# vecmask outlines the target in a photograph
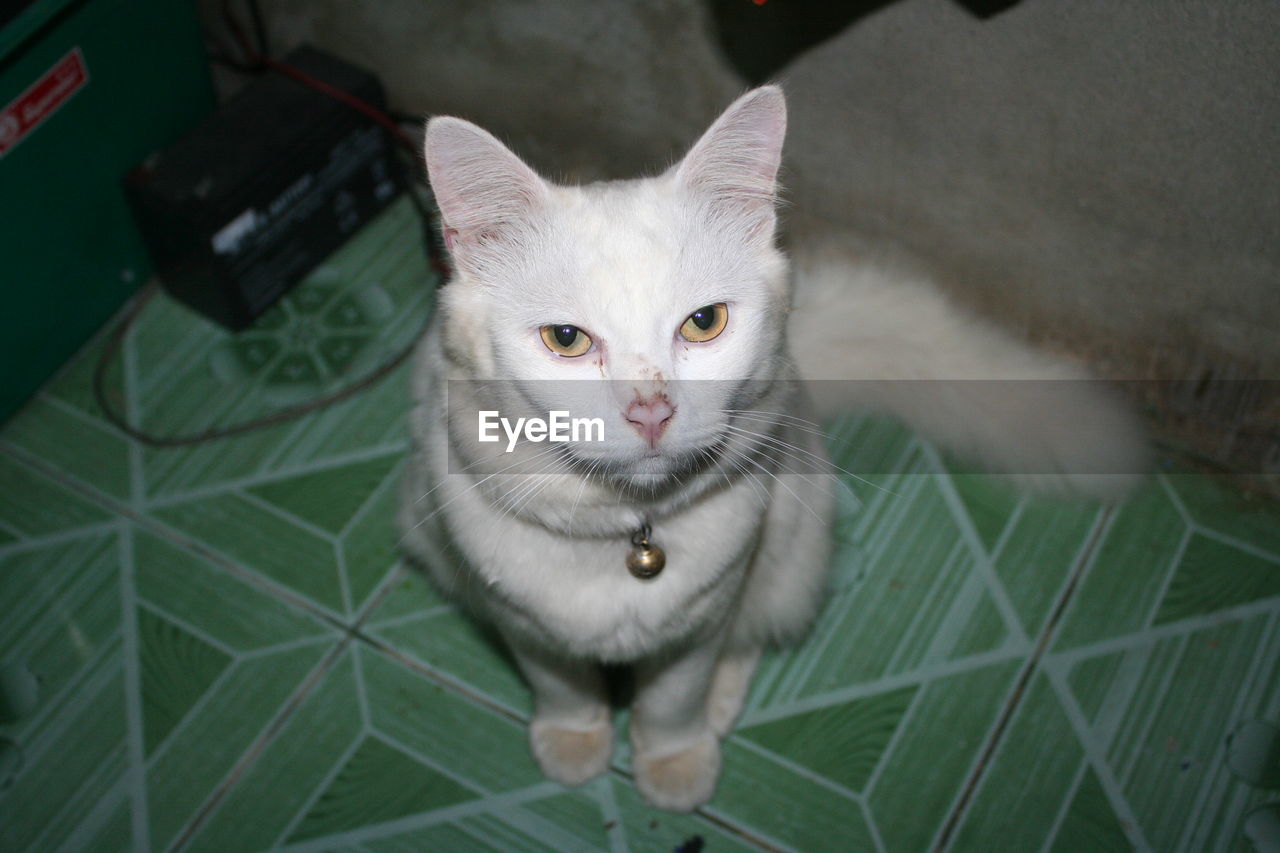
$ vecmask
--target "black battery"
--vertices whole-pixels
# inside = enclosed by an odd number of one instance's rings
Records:
[[[126,192],[163,285],[173,296],[231,330],[242,330],[404,190],[404,176],[389,133],[355,108],[274,71],[256,79],[186,137],[149,157],[125,177]],[[378,109],[385,107],[385,95],[377,77],[309,46],[293,51],[283,62]]]

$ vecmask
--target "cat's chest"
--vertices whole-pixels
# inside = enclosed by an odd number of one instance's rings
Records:
[[[506,625],[584,655],[621,661],[644,655],[667,644],[706,630],[728,611],[746,574],[758,531],[759,504],[749,495],[730,490],[655,524],[651,540],[665,551],[666,565],[656,577],[638,579],[625,566],[632,545],[627,537],[577,538],[563,536],[536,525],[492,513],[482,500],[469,501],[465,495],[450,506],[450,526],[476,578],[470,594],[481,597],[478,603]]]

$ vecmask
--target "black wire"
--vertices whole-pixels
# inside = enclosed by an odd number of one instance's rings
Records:
[[[257,44],[258,55],[266,57],[271,55],[267,32],[258,0],[246,0],[249,10]]]
[[[208,49],[207,55],[210,62],[216,64],[224,66],[242,74],[253,75],[259,75],[266,72],[265,68],[244,63]]]
[[[153,281],[135,301],[124,318],[112,333],[97,363],[93,377],[93,390],[96,401],[109,421],[128,436],[151,447],[172,448],[193,445],[238,435],[290,421],[349,398],[373,385],[400,366],[413,351],[418,335],[391,358],[359,380],[337,391],[302,404],[284,409],[263,417],[227,427],[213,428],[189,435],[173,436],[157,436],[132,425],[115,407],[105,390],[105,379],[107,370],[119,351],[127,334],[142,311],[159,290]]]
[[[94,396],[106,419],[131,438],[152,447],[169,448],[193,445],[238,435],[289,421],[345,400],[368,388],[392,372],[407,360],[426,326],[393,356],[359,380],[339,390],[302,404],[284,409],[260,418],[227,427],[213,428],[189,435],[157,436],[132,425],[116,408],[105,389],[106,374],[138,317],[159,289],[153,281],[131,304],[116,328],[111,333],[95,367],[92,382]],[[431,266],[439,275],[441,285],[447,279],[449,271],[434,222],[436,217],[419,196],[414,186],[405,189],[421,222],[424,251]],[[257,0],[248,0],[259,49],[258,58],[268,57],[266,32]],[[268,67],[263,63],[246,64],[210,51],[210,59],[246,73],[260,73]],[[229,0],[224,0],[223,11],[234,37],[240,42],[243,52],[249,53],[241,31],[231,12]],[[414,173],[420,173],[421,162],[411,158]]]

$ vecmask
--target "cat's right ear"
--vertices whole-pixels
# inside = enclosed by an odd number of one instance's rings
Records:
[[[455,257],[464,261],[468,250],[488,240],[501,237],[504,231],[521,222],[543,201],[548,192],[547,184],[496,138],[478,126],[458,118],[441,115],[428,121],[425,137],[425,159],[430,183],[442,216],[445,240]]]

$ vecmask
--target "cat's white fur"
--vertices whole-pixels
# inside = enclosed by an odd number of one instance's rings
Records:
[[[428,124],[425,156],[456,267],[416,359],[412,421],[416,450],[404,482],[401,519],[406,547],[444,591],[501,632],[535,696],[531,748],[547,776],[575,785],[605,770],[612,754],[613,728],[600,663],[630,663],[636,680],[630,730],[636,784],[657,807],[687,811],[711,798],[719,770],[719,744],[740,710],[760,651],[769,643],[791,641],[805,632],[821,602],[835,481],[813,464],[826,451],[806,423],[797,370],[821,378],[1073,377],[1077,374],[952,311],[924,284],[863,272],[834,243],[802,256],[794,311],[787,260],[775,246],[775,184],[785,127],[785,103],[780,89],[764,86],[735,101],[678,165],[655,179],[561,188],[542,180],[484,130],[447,116]],[[894,383],[856,383],[854,395],[1003,470],[1047,472],[1078,487],[1098,484],[1072,477],[1072,460],[1130,463],[1142,444],[1122,411],[1081,384],[1064,385],[1066,401],[1044,393],[1030,405],[956,391],[928,394],[894,391]],[[478,443],[472,412],[489,406],[519,416],[549,411],[566,400],[605,419],[605,441],[557,451],[524,441],[510,456]],[[634,532],[647,521],[668,565],[655,579],[638,580],[624,566]],[[692,310],[726,302],[730,322],[715,340],[692,344],[676,333]],[[589,331],[594,348],[576,359],[557,356],[540,340],[539,327],[565,322]],[[675,410],[656,441],[627,420],[628,407],[661,398]],[[1081,437],[1072,413],[1106,421],[1105,436]],[[467,380],[514,380],[480,386]]]

